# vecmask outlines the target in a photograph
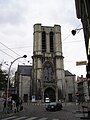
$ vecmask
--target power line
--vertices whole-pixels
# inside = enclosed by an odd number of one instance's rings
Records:
[[[65,42],[63,43],[68,43],[79,42],[85,42],[81,40],[77,40],[79,41],[73,41]]]
[[[15,58],[7,53],[0,49],[0,51],[12,58],[15,59]]]
[[[70,34],[65,38],[62,40],[64,41],[73,34]],[[76,29],[80,26],[82,25],[80,23],[76,28]]]
[[[21,55],[18,54],[14,51],[1,42],[0,41],[1,44],[14,53],[19,56]]]
[[[14,53],[20,57],[21,56],[10,48],[6,46],[6,45],[1,42],[0,42],[2,45]],[[2,52],[15,59],[15,58],[8,54],[2,50],[1,49]],[[28,62],[26,59],[24,60]]]
[[[33,47],[34,46],[24,46],[22,47],[14,47],[9,49],[20,49]],[[7,49],[2,49],[5,50]]]
[[[15,59],[17,59],[7,53],[0,49],[0,51],[12,58]],[[21,62],[23,64],[20,60],[19,62]]]
[[[70,37],[71,34],[70,34],[62,41],[64,41],[69,37]]]

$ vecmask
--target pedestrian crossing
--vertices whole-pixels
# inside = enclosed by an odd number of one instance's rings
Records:
[[[38,117],[34,117],[22,116],[9,116],[6,118],[0,119],[3,120],[49,120],[51,119],[46,117],[40,117],[42,118]],[[53,119],[50,120],[59,120],[60,119],[53,118]]]

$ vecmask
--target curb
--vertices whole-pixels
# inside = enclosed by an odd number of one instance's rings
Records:
[[[0,112],[0,119],[4,117],[11,116],[15,113],[6,113]]]

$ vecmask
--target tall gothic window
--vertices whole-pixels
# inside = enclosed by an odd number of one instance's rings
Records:
[[[50,32],[50,52],[53,52],[53,32]]]
[[[45,81],[50,82],[48,81],[52,81],[53,77],[53,69],[51,65],[52,64],[47,63],[46,65],[45,63],[44,69],[44,73]]]
[[[42,52],[46,52],[46,34],[44,30],[42,33]]]

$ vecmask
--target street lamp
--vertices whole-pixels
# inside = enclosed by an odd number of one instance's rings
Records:
[[[78,29],[72,30],[71,32],[73,36],[77,34],[75,33],[79,30],[83,29],[84,28],[80,28]]]
[[[77,34],[75,33],[80,30],[84,29],[84,28],[80,28],[78,29],[72,30],[71,32],[73,36]],[[90,26],[86,27],[85,26],[85,29],[88,28],[90,28]]]
[[[10,76],[10,72],[12,64],[17,60],[21,58],[26,58],[27,56],[28,55],[24,55],[21,57],[16,58],[14,61],[12,61],[9,67],[8,73],[8,77],[7,88],[7,97],[6,95],[7,99],[6,98],[7,102],[6,107],[8,104],[8,98],[9,88]]]

